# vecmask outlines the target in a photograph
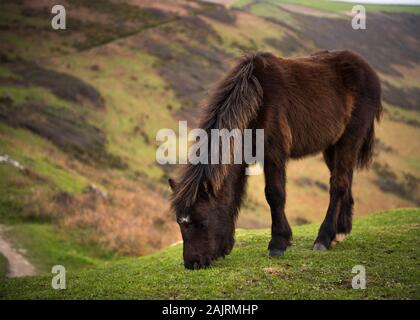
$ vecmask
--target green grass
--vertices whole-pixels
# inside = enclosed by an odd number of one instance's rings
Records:
[[[388,103],[384,103],[384,106],[387,112],[389,112],[390,116],[394,119],[399,119],[400,121],[407,122],[414,121],[418,123],[420,123],[420,113],[414,110],[409,110],[401,108],[397,106],[394,106]]]
[[[19,194],[25,191],[29,191],[31,186],[33,191],[35,187],[51,187],[63,191],[71,193],[81,192],[88,184],[88,180],[84,177],[74,172],[62,167],[52,159],[51,153],[58,154],[61,152],[48,141],[27,130],[18,128],[13,128],[1,123],[0,124],[0,154],[7,154],[20,163],[26,168],[35,173],[46,181],[39,181],[30,178],[25,174],[14,168],[4,164],[0,164],[0,186],[6,191],[4,196],[10,193],[13,194],[16,190]],[[17,178],[25,180],[24,186],[14,187],[12,181]],[[19,140],[19,145],[15,144]],[[2,195],[0,195],[0,199],[3,199]],[[25,147],[21,146],[26,143]]]
[[[56,164],[52,161],[46,157],[41,160],[43,161],[38,161],[35,166],[36,172],[44,176],[49,178],[57,187],[66,192],[72,193],[81,192],[85,188],[88,183],[84,177],[75,175],[67,171]]]
[[[8,263],[6,258],[0,253],[0,292],[4,292],[5,290],[4,288],[6,276],[8,269]],[[0,295],[1,297],[1,293]]]
[[[11,78],[15,79],[18,78],[14,73],[7,68],[3,66],[0,66],[0,77],[3,78]]]
[[[319,0],[315,1],[311,0],[267,0],[267,2],[275,4],[282,4],[286,3],[290,4],[294,4],[316,9],[331,12],[349,12],[356,3],[351,3],[337,2],[326,0]],[[416,14],[420,14],[420,6],[398,5],[383,5],[363,4],[367,11],[368,12],[400,12]],[[254,1],[248,0],[238,0],[233,3],[232,7],[242,7],[249,4]]]
[[[294,243],[283,258],[268,259],[266,249],[269,238],[269,230],[239,230],[234,250],[226,259],[218,261],[209,269],[194,271],[184,270],[181,259],[182,245],[173,246],[154,255],[138,258],[128,258],[115,264],[102,268],[74,272],[69,268],[67,274],[67,289],[59,291],[51,289],[51,275],[6,280],[4,292],[0,296],[7,299],[39,299],[43,298],[68,299],[172,299],[229,299],[420,299],[420,270],[418,261],[420,246],[420,209],[403,209],[374,215],[364,219],[356,220],[352,235],[344,242],[327,252],[312,252],[311,247],[317,231],[318,225],[307,225],[294,228]],[[356,265],[363,265],[366,269],[366,290],[352,289],[351,282],[353,276],[352,269]]]
[[[289,13],[285,11],[280,9],[277,5],[268,3],[257,3],[253,5],[252,4],[251,10],[250,10],[252,14],[259,16],[267,17],[276,19],[286,23],[290,25],[295,26],[297,25],[296,21],[293,18]]]
[[[251,4],[254,1],[252,0],[238,0],[234,1],[231,5],[231,7],[236,8],[240,8],[247,5]]]
[[[52,105],[60,108],[64,108],[77,111],[74,104],[72,104],[57,97],[49,90],[45,88],[41,87],[33,86],[22,88],[11,85],[9,86],[0,86],[0,96],[7,96],[11,98],[16,108],[23,103],[27,103],[29,102],[34,104],[39,103]]]
[[[50,224],[34,223],[22,223],[10,225],[7,231],[7,238],[20,247],[25,249],[29,258],[41,273],[50,273],[53,265],[64,265],[69,270],[74,271],[83,268],[99,267],[118,258],[116,256],[93,245],[81,245],[76,239],[83,238],[83,234],[77,231],[70,232],[54,226]]]
[[[0,282],[6,276],[8,267],[7,260],[1,253],[0,255]]]
[[[50,272],[53,265],[62,264],[73,270],[102,266],[106,263],[119,259],[117,255],[111,253],[85,240],[87,238],[85,232],[77,229],[67,230],[54,224],[54,216],[42,211],[38,204],[30,202],[32,190],[51,192],[50,187],[42,181],[32,180],[24,173],[16,169],[3,164],[0,164],[0,216],[0,223],[8,226],[6,233],[8,239],[14,243],[16,247],[24,248],[30,261],[34,263],[39,272]],[[61,181],[63,185],[69,185],[62,190],[74,191],[77,187],[70,187],[78,180],[69,176],[69,182]],[[54,184],[62,178],[58,171],[50,174],[55,175]],[[0,280],[3,273],[3,262],[0,256]]]
[[[141,51],[133,53],[125,49],[118,55],[109,57],[95,56],[95,63],[101,67],[101,77],[90,70],[93,57],[88,53],[78,56],[70,56],[64,61],[71,66],[71,73],[93,85],[103,94],[106,101],[107,111],[98,115],[94,124],[101,128],[106,134],[108,138],[107,151],[123,158],[130,167],[140,171],[153,178],[160,178],[163,173],[161,168],[156,165],[155,157],[156,147],[154,143],[156,132],[162,128],[177,128],[171,114],[165,107],[170,104],[174,110],[178,109],[181,105],[173,91],[168,89],[168,85],[153,66],[160,62],[154,57]],[[140,128],[142,132],[149,137],[150,143],[146,144],[140,135],[135,133],[136,128]],[[119,81],[114,81],[117,76]]]
[[[351,11],[352,7],[358,3],[348,3],[325,0],[311,1],[313,0],[270,0],[270,2],[277,3],[288,3],[301,5],[316,9],[327,11],[338,12],[346,12]],[[367,4],[363,4],[367,12],[403,12],[407,13],[420,14],[420,6],[396,5],[381,5]]]
[[[117,255],[103,249],[85,240],[87,238],[86,233],[90,229],[84,229],[84,231],[77,229],[67,230],[50,222],[54,218],[40,211],[35,202],[29,210],[26,203],[28,196],[28,190],[23,190],[18,187],[12,188],[8,187],[6,192],[0,194],[0,223],[8,225],[6,232],[7,238],[17,247],[25,249],[29,259],[41,273],[50,272],[52,266],[59,264],[65,265],[72,270],[77,270],[81,268],[88,268],[101,266],[105,264],[120,259]],[[0,279],[2,272],[2,262],[0,258]],[[2,185],[3,180],[0,180],[0,188]],[[26,213],[22,213],[26,207]]]
[[[32,188],[39,190],[50,190],[41,182],[30,181],[26,174],[0,163],[0,190],[0,223],[7,225],[6,237],[18,247],[24,248],[30,261],[34,263],[39,272],[50,272],[52,265],[62,264],[73,270],[101,266],[108,262],[118,259],[118,256],[102,249],[95,245],[83,240],[87,238],[84,232],[89,232],[76,229],[68,230],[56,226],[53,222],[55,218],[42,210],[37,203],[28,204]],[[0,279],[2,272],[2,265],[0,260]]]

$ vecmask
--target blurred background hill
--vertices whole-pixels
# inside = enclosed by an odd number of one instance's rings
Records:
[[[6,1],[1,1],[0,20],[0,224],[5,226],[3,235],[24,252],[41,272],[58,263],[75,268],[95,266],[126,255],[142,255],[155,251],[180,239],[174,217],[169,211],[167,177],[174,175],[175,166],[161,166],[155,160],[157,130],[164,128],[178,129],[178,120],[187,120],[190,129],[197,123],[198,111],[208,91],[243,52],[265,50],[283,57],[299,57],[324,49],[350,49],[364,56],[379,73],[382,81],[385,113],[382,123],[377,127],[376,156],[370,171],[357,173],[354,186],[356,218],[378,210],[420,206],[420,6],[402,6],[367,5],[367,30],[351,29],[351,4],[325,1],[234,0],[230,1],[136,0],[61,1],[67,12],[67,29],[54,31],[51,27],[53,1]],[[289,163],[288,168],[287,215],[292,225],[322,221],[327,206],[329,173],[320,155]],[[238,227],[253,228],[269,227],[270,223],[269,209],[265,201],[263,175],[249,179],[248,194],[239,219]]]

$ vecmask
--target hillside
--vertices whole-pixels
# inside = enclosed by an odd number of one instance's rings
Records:
[[[319,50],[348,48],[362,54],[377,70],[383,83],[385,116],[377,131],[376,155],[371,170],[356,174],[354,190],[356,218],[379,210],[420,206],[420,198],[420,9],[415,6],[368,6],[368,30],[358,31],[351,30],[350,4],[321,1],[242,1],[226,1],[228,7],[198,1],[106,0],[95,1],[67,0],[62,2],[67,10],[67,30],[53,31],[50,26],[52,1],[7,1],[2,1],[0,20],[0,224],[7,226],[6,239],[24,252],[40,272],[49,271],[54,264],[63,263],[72,268],[96,268],[132,256],[147,255],[180,239],[178,227],[168,205],[167,177],[175,175],[176,166],[160,166],[155,159],[157,130],[164,128],[178,129],[178,120],[188,120],[189,129],[197,123],[198,110],[208,91],[244,51],[268,50],[282,57],[304,56]],[[287,215],[292,225],[319,223],[324,217],[328,201],[328,171],[320,155],[288,164]],[[266,228],[270,225],[269,210],[265,200],[263,176],[250,178],[248,194],[238,222],[239,228]]]
[[[0,298],[13,299],[200,299],[357,299],[420,299],[420,272],[418,259],[420,247],[420,209],[403,209],[374,215],[356,221],[352,235],[344,242],[337,245],[333,250],[323,253],[311,251],[311,247],[318,225],[307,225],[294,228],[294,236],[293,245],[283,258],[271,259],[267,258],[266,248],[269,237],[269,230],[239,230],[236,245],[231,255],[216,263],[214,267],[204,270],[188,271],[183,268],[181,256],[183,246],[177,245],[147,257],[127,259],[108,267],[87,271],[76,272],[68,271],[66,280],[67,290],[51,290],[51,275],[6,280],[4,290],[0,292]],[[352,268],[356,265],[363,265],[366,270],[366,289],[358,290],[351,288]]]

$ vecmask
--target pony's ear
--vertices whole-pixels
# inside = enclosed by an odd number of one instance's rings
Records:
[[[176,184],[174,180],[170,178],[169,177],[168,182],[170,187],[172,191],[174,191],[176,187]]]

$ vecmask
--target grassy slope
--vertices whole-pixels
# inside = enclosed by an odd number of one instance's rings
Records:
[[[117,259],[116,255],[91,245],[81,245],[79,240],[84,238],[82,232],[70,231],[55,226],[50,219],[37,209],[37,204],[33,204],[29,210],[25,202],[29,196],[28,183],[31,188],[40,190],[48,188],[42,181],[35,183],[25,174],[16,169],[0,165],[0,172],[1,178],[0,183],[0,221],[8,226],[6,233],[7,239],[17,247],[25,250],[28,257],[40,272],[49,272],[52,266],[58,264],[66,264],[75,269],[79,268],[99,266],[107,261]],[[43,164],[44,170],[37,172],[47,173],[54,177],[52,182],[53,188],[66,186],[66,190],[70,192],[79,189],[77,176],[71,176],[65,171],[56,167],[45,159],[40,158],[36,165],[40,168]],[[37,157],[37,146],[40,139],[32,136],[34,142],[32,156]],[[21,134],[28,140],[27,132],[16,130],[15,138]],[[25,158],[16,158],[26,165]],[[0,132],[4,126],[0,125]],[[12,148],[10,154],[14,155]],[[0,276],[2,269],[0,265]]]
[[[64,110],[71,109],[86,115],[88,119],[104,131],[108,140],[106,147],[109,151],[123,158],[129,168],[125,170],[98,169],[81,164],[46,140],[24,129],[15,129],[0,123],[0,154],[7,153],[20,162],[39,178],[27,176],[0,164],[0,222],[12,225],[11,239],[22,243],[42,270],[49,271],[51,264],[62,261],[71,268],[99,265],[102,258],[90,251],[91,242],[84,242],[84,247],[78,244],[74,235],[45,221],[40,212],[23,213],[23,209],[37,206],[31,201],[30,193],[44,191],[48,195],[63,191],[78,195],[90,182],[103,187],[113,196],[120,186],[115,182],[119,179],[142,180],[136,173],[144,174],[154,187],[165,189],[162,167],[156,166],[154,136],[160,127],[176,127],[172,112],[180,107],[181,103],[166,80],[161,75],[159,67],[162,61],[136,43],[146,36],[159,35],[160,28],[154,28],[129,38],[110,43],[122,34],[104,27],[108,24],[113,27],[112,19],[100,25],[83,25],[75,31],[73,23],[67,38],[64,33],[59,36],[49,28],[49,20],[41,16],[28,17],[19,12],[17,5],[7,4],[12,9],[1,12],[3,24],[8,19],[23,27],[6,29],[0,35],[13,50],[5,46],[2,50],[12,56],[16,55],[30,61],[37,61],[43,66],[75,76],[94,86],[104,95],[106,106],[104,111],[66,101],[54,95],[50,90],[36,86],[22,87],[0,86],[0,96],[9,96],[17,105],[26,101],[38,102],[60,107]],[[272,5],[260,4],[251,8],[252,15],[241,12],[234,12],[237,17],[236,23],[231,24],[201,16],[215,31],[216,36],[208,36],[205,43],[198,45],[206,50],[212,41],[217,48],[238,55],[242,48],[268,50],[284,56],[281,51],[266,43],[265,38],[282,38],[291,31],[258,16],[281,16],[281,20],[294,27],[295,22],[289,13],[275,7],[277,1],[271,0]],[[295,224],[301,217],[310,222],[319,221],[324,217],[329,193],[314,186],[302,186],[297,184],[298,179],[308,177],[326,183],[328,179],[328,172],[323,162],[318,157],[291,163],[288,169],[289,180],[287,209],[289,220]],[[378,158],[398,169],[418,175],[420,169],[418,165],[419,151],[417,139],[419,129],[386,119],[378,131],[381,140],[387,144],[395,146],[395,152],[390,154],[381,153]],[[374,184],[375,174],[371,171],[357,175],[355,180],[356,212],[363,214],[382,208],[414,205],[408,201],[382,191]],[[240,225],[245,227],[266,226],[269,222],[269,211],[263,194],[264,182],[262,177],[252,177],[249,187],[253,189],[241,214]],[[171,24],[167,35],[162,31],[163,37],[186,39],[186,43],[193,43],[189,29],[180,31],[181,20]],[[102,1],[92,8],[92,17],[100,13],[106,14],[115,10],[103,5],[112,1]],[[303,55],[316,50],[307,40],[301,39],[305,49],[301,48],[292,55]],[[412,78],[392,78],[395,85],[414,86]],[[0,74],[4,77],[20,77],[7,67],[0,67]],[[183,50],[183,42],[173,41],[168,51]],[[38,25],[43,42],[27,31]],[[135,129],[139,126],[152,143],[147,144]],[[137,30],[137,23],[127,25],[127,35]],[[76,48],[87,48],[106,42],[110,44],[80,52]],[[314,6],[317,1],[292,1],[303,5]],[[418,118],[418,112],[404,112],[404,116]],[[119,17],[127,14],[122,6],[115,14]],[[418,68],[411,77],[417,81],[420,72]],[[199,54],[195,53],[189,56],[190,60],[200,59]],[[145,114],[151,117],[142,125],[142,118]],[[202,90],[206,90],[211,84],[205,81]],[[168,104],[172,105],[173,111],[167,111]],[[99,31],[97,35],[91,34],[89,30]],[[223,40],[217,43],[218,36]]]
[[[352,235],[344,242],[338,245],[334,249],[324,253],[310,251],[318,225],[308,225],[294,228],[294,244],[287,252],[286,256],[278,259],[268,259],[266,255],[266,246],[269,239],[269,230],[239,230],[236,245],[231,255],[224,260],[218,261],[215,266],[205,270],[193,271],[184,270],[181,261],[181,245],[174,246],[151,256],[129,259],[108,267],[89,271],[73,272],[69,270],[67,278],[67,290],[58,291],[50,288],[51,275],[7,280],[2,297],[7,299],[16,298],[32,299],[49,298],[71,299],[78,298],[94,298],[179,299],[241,298],[260,299],[322,299],[337,298],[354,299],[403,298],[420,299],[420,271],[418,262],[420,238],[420,209],[401,209],[375,215],[356,221]],[[356,265],[364,265],[366,269],[367,283],[365,290],[355,290],[351,288],[352,268]]]
[[[336,2],[328,0],[319,0],[315,1],[311,0],[270,0],[266,2],[270,2],[276,4],[290,4],[302,6],[325,11],[332,12],[351,12],[352,7],[356,5],[356,3],[352,3]],[[420,6],[396,5],[385,5],[363,4],[367,12],[396,12],[409,13],[420,14]],[[238,0],[233,3],[232,7],[242,7],[245,5],[249,5],[255,1],[249,0]]]
[[[41,223],[20,223],[11,225],[6,236],[15,246],[24,248],[26,253],[30,259],[35,265],[38,271],[42,273],[50,272],[52,267],[59,264],[67,266],[70,270],[76,270],[82,268],[90,268],[99,267],[118,259],[117,256],[98,247],[93,245],[82,245],[76,240],[84,236],[77,232],[63,232],[62,229],[56,229],[53,224]]]
[[[34,13],[32,17],[25,16],[23,7],[9,1],[2,12],[2,25],[19,25],[11,31],[0,33],[0,38],[7,41],[0,51],[13,59],[15,55],[28,61],[34,61],[38,63],[92,82],[104,95],[107,105],[107,112],[97,112],[89,106],[84,106],[81,114],[103,131],[107,137],[106,149],[123,158],[130,168],[126,170],[106,170],[97,166],[90,167],[80,163],[48,141],[25,129],[15,129],[0,122],[0,154],[7,154],[24,165],[30,175],[0,164],[0,222],[7,224],[15,224],[10,233],[11,240],[19,240],[28,245],[35,262],[40,265],[41,270],[47,270],[57,258],[70,257],[72,264],[91,265],[97,258],[90,249],[91,244],[84,240],[84,246],[78,246],[76,239],[81,239],[66,231],[47,224],[43,212],[30,212],[39,210],[32,196],[35,191],[43,201],[50,201],[50,197],[59,192],[66,192],[72,195],[79,195],[91,182],[110,192],[118,180],[125,182],[138,179],[138,174],[159,178],[163,172],[154,162],[155,147],[145,145],[140,137],[132,132],[137,125],[142,129],[141,116],[151,114],[152,118],[148,123],[149,129],[151,140],[160,126],[169,127],[173,120],[165,108],[155,108],[156,104],[163,107],[170,102],[176,108],[177,102],[169,88],[164,89],[165,83],[150,69],[154,62],[144,53],[119,52],[113,60],[101,51],[97,57],[94,53],[75,53],[75,48],[84,49],[139,31],[146,27],[165,22],[172,17],[153,18],[151,14],[144,19],[142,10],[122,4],[113,5],[111,1],[99,1],[92,4],[83,1],[83,6],[89,6],[90,14],[95,16],[106,13],[110,24],[124,22],[126,29],[121,35],[118,28],[108,28],[105,22],[94,26],[81,24],[71,20],[78,16],[73,11],[69,18],[70,32],[61,35],[60,40],[53,37],[57,35],[50,31],[49,20],[42,16],[42,10],[31,9]],[[0,96],[11,98],[16,106],[29,101],[79,111],[81,106],[56,97],[50,90],[34,86],[23,87],[0,84]],[[48,44],[45,48],[40,48],[40,42],[32,43],[30,34],[36,32],[35,25],[39,28],[44,43]],[[6,67],[1,66],[0,77],[20,78]],[[40,242],[48,238],[47,245],[36,246],[25,240],[33,237]],[[93,60],[102,69],[100,78],[91,68]],[[102,185],[106,178],[112,181],[111,185]],[[44,57],[58,57],[59,62],[54,58],[47,62]],[[77,6],[77,1],[72,1],[69,7]],[[146,98],[139,99],[138,92]],[[50,49],[49,44],[60,50]],[[140,78],[134,81],[130,76]],[[31,50],[24,49],[22,43]],[[81,250],[80,256],[74,252]],[[122,79],[115,83],[116,78]]]
[[[0,254],[0,281],[2,281],[6,275],[8,266],[7,264],[7,260],[4,256]]]

